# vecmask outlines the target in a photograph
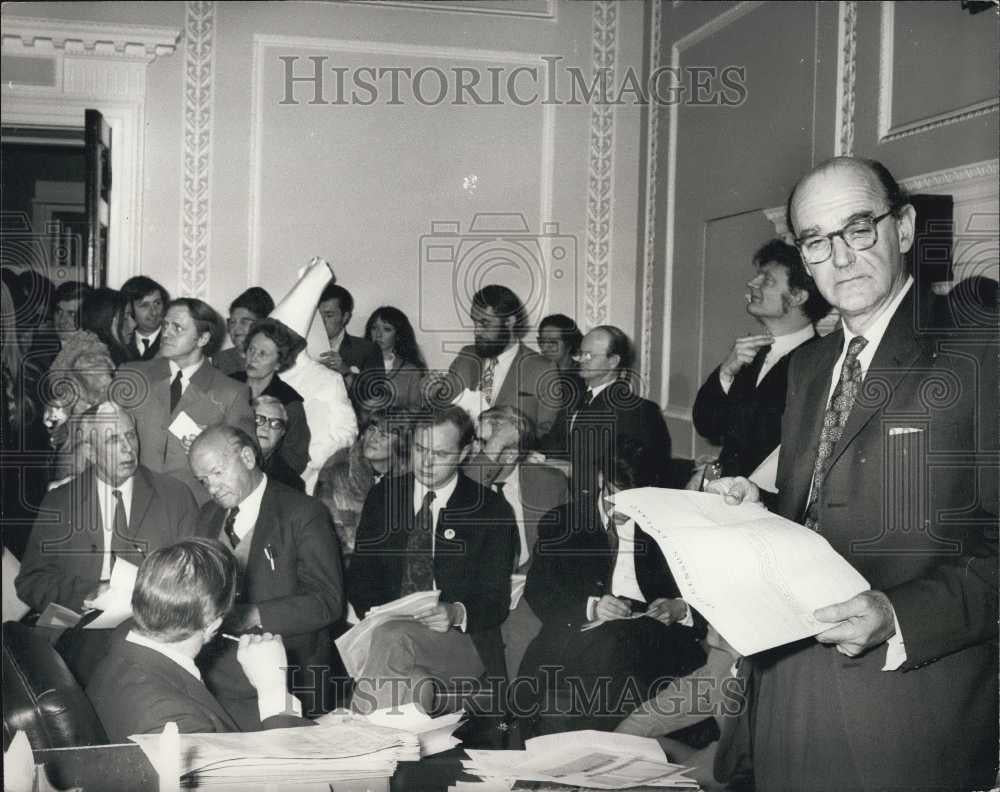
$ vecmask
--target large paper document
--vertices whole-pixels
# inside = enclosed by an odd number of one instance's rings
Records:
[[[685,601],[700,612],[740,654],[749,655],[817,634],[833,626],[812,617],[814,609],[841,602],[871,588],[863,576],[838,554],[820,534],[772,513],[756,502],[729,506],[720,495],[683,490],[644,488],[615,493],[615,508],[631,516],[660,546]]]
[[[358,678],[367,661],[373,632],[378,627],[390,621],[405,619],[412,619],[413,615],[438,604],[440,591],[434,590],[414,593],[383,605],[371,608],[363,619],[334,641],[348,672],[352,678]]]
[[[93,600],[84,601],[86,607],[101,610],[101,614],[91,622],[84,626],[84,629],[113,629],[132,616],[131,599],[139,567],[124,559],[118,558],[115,562],[107,590],[101,595]]]

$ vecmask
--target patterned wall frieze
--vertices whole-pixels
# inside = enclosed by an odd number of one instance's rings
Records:
[[[837,93],[835,156],[849,156],[853,154],[854,148],[855,118],[856,51],[857,37],[857,2],[840,2],[839,10],[838,37]]]
[[[614,141],[615,120],[613,108],[608,102],[596,101],[592,104],[590,118],[586,247],[585,298],[584,315],[587,328],[608,322],[609,272],[612,244]],[[614,0],[593,0],[592,67],[595,75],[603,74],[609,93],[615,82],[618,5]]]
[[[656,239],[656,211],[658,164],[658,149],[660,114],[658,102],[651,102],[648,111],[648,125],[647,144],[645,240],[642,281],[643,288],[641,306],[640,378],[648,382],[652,371],[652,345]],[[650,75],[656,74],[661,62],[662,22],[662,0],[654,0],[653,5],[650,38]]]
[[[208,289],[211,224],[211,155],[213,132],[213,91],[215,44],[216,3],[197,0],[186,2],[185,21],[185,61],[183,91],[183,127],[180,270],[179,275],[180,290],[182,295],[205,298]]]

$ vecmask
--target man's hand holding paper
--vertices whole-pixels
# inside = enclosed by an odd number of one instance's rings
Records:
[[[834,644],[842,654],[854,657],[882,644],[896,633],[894,611],[887,595],[879,591],[866,591],[844,602],[817,609],[813,614],[820,622],[829,622],[837,624],[816,636],[820,642]]]

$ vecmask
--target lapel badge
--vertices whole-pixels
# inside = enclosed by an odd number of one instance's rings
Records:
[[[454,529],[449,528],[444,531],[443,535],[445,539],[450,540],[454,539],[456,534]]]

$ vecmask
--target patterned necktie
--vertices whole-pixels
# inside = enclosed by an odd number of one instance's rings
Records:
[[[237,547],[240,542],[240,536],[235,532],[234,523],[239,511],[239,506],[230,509],[226,517],[223,527],[224,532],[228,538],[233,549]]]
[[[172,415],[174,413],[181,398],[182,394],[182,381],[183,377],[182,372],[179,368],[170,386],[170,411]]]
[[[861,366],[858,357],[867,344],[867,339],[861,336],[857,336],[850,341],[841,371],[840,377],[824,417],[814,471],[805,523],[806,527],[818,531],[819,527],[818,513],[823,481],[828,471],[829,462],[837,443],[840,439],[855,401],[862,382]]]
[[[497,358],[489,358],[485,363],[482,373],[481,382],[481,392],[488,405],[493,406],[494,394],[493,392],[495,368],[497,364]]]
[[[415,517],[412,529],[407,537],[406,556],[400,596],[406,596],[418,591],[427,591],[433,589],[433,553],[432,536],[434,528],[433,521],[432,503],[435,498],[435,491],[428,491],[424,496],[422,504]]]
[[[114,535],[124,540],[126,536],[127,524],[123,499],[121,491],[117,489],[113,489],[112,494],[116,502],[114,516],[114,532],[112,538],[112,547],[114,543]],[[116,559],[116,555],[113,550],[110,555],[110,562],[109,569],[113,569]]]

